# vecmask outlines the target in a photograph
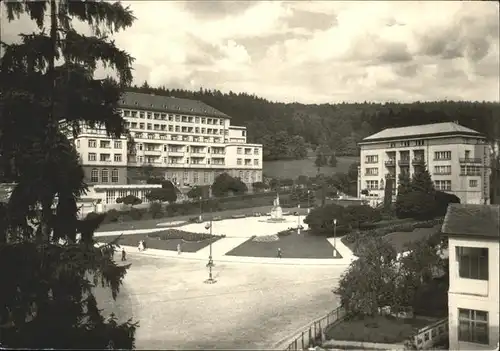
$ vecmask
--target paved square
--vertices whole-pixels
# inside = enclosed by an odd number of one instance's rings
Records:
[[[337,283],[344,266],[292,266],[239,263],[215,263],[214,276],[218,282],[212,286],[202,282],[209,276],[204,262],[169,258],[154,258],[130,253],[129,260],[132,264],[116,302],[112,300],[110,294],[100,288],[96,288],[96,295],[105,314],[113,312],[122,320],[131,317],[140,322],[136,337],[136,348],[141,349],[270,349],[277,342],[293,333],[314,319],[320,317],[336,307],[339,302],[331,291]]]
[[[303,222],[306,216],[300,216],[289,215],[284,216],[285,222],[270,222],[266,221],[271,217],[264,216],[258,217],[249,217],[237,219],[228,219],[212,222],[212,233],[215,235],[225,235],[228,237],[233,237],[248,238],[255,235],[258,236],[263,236],[272,235],[291,227],[296,228],[300,224],[304,227],[305,231],[309,226]],[[207,221],[200,223],[193,223],[179,227],[180,230],[198,233],[206,233],[210,232],[206,229]]]

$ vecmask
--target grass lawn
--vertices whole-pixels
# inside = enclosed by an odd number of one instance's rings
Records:
[[[399,252],[404,252],[406,244],[414,242],[425,239],[436,233],[440,229],[441,225],[437,225],[432,228],[417,228],[412,232],[396,232],[385,235],[383,238],[390,242],[393,247]]]
[[[329,259],[333,258],[333,246],[329,243],[325,237],[309,235],[303,231],[300,236],[294,233],[287,236],[281,236],[278,241],[264,242],[257,242],[250,239],[227,253],[225,255],[232,256],[263,257],[277,257],[277,248],[281,248],[282,258],[306,258]],[[341,258],[340,254],[337,251],[337,258]]]
[[[118,242],[118,244],[129,246],[137,246],[140,240],[145,240],[146,246],[147,248],[163,250],[177,251],[177,245],[181,243],[182,251],[185,252],[196,252],[201,249],[209,245],[210,241],[213,243],[217,241],[220,238],[214,238],[205,240],[198,242],[187,242],[180,239],[176,239],[162,240],[158,238],[150,238],[145,234],[130,234],[128,235],[123,235]],[[103,236],[96,239],[100,242],[107,243],[114,240],[119,236]]]
[[[374,317],[367,317],[363,319],[356,319],[343,321],[337,324],[332,326],[325,331],[326,339],[330,339],[342,341],[354,341],[380,343],[402,343],[419,329],[424,327],[434,322],[427,319],[420,318],[408,319],[397,319],[393,317],[378,316]]]
[[[314,164],[315,156],[313,155],[305,159],[301,160],[289,160],[267,161],[263,162],[263,172],[266,176],[275,177],[296,179],[299,175],[312,176],[317,176],[317,168]],[[355,162],[359,162],[359,157],[347,156],[337,156],[337,167],[323,167],[320,171],[326,175],[330,175],[339,172],[347,172],[350,165]]]

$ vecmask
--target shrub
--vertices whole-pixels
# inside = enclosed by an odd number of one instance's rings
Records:
[[[122,197],[118,197],[116,200],[116,203],[119,204],[123,203],[123,198]]]
[[[107,210],[103,223],[108,223],[117,222],[120,216],[120,214],[117,210],[113,209],[112,209],[108,211]]]
[[[133,220],[139,220],[141,219],[143,214],[142,211],[134,208],[131,208],[130,211],[128,211],[127,215]]]
[[[450,194],[440,191],[436,191],[435,194],[435,199],[436,203],[435,210],[435,215],[438,216],[443,216],[446,214],[448,206],[451,203],[460,203],[460,199],[455,195],[454,194]]]
[[[435,198],[433,194],[417,191],[411,191],[399,196],[396,203],[396,214],[398,218],[412,218],[421,220],[433,218],[435,216],[436,208]]]
[[[129,194],[123,198],[122,199],[123,204],[133,206],[138,205],[142,203],[142,200],[137,197],[133,195]]]
[[[161,218],[163,215],[162,207],[161,203],[156,202],[152,202],[149,206],[149,213],[151,214],[152,218]]]
[[[295,233],[295,230],[293,229],[289,229],[281,231],[276,234],[278,237],[282,237],[292,235],[290,234]]]

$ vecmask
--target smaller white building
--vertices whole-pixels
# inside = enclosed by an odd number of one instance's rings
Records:
[[[497,347],[499,340],[499,282],[500,236],[500,205],[494,205],[450,204],[443,224],[442,231],[449,239],[449,274],[450,278],[448,295],[449,315],[449,350],[493,350]]]

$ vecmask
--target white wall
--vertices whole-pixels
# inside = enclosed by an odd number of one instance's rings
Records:
[[[492,350],[497,344],[499,340],[499,272],[500,244],[495,240],[485,241],[450,237],[449,242],[450,279],[449,294],[449,330],[450,350]],[[480,345],[462,342],[458,341],[458,308],[488,311],[488,319],[490,333],[489,338],[489,345]],[[488,281],[483,281],[471,279],[465,279],[459,277],[456,253],[456,247],[471,247],[488,248],[488,263],[489,277]]]

